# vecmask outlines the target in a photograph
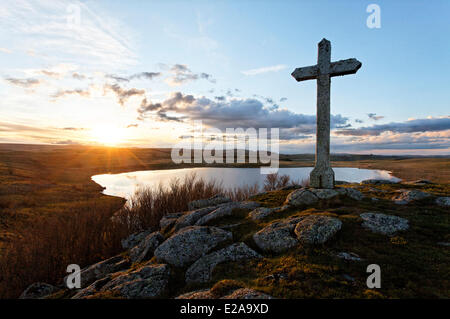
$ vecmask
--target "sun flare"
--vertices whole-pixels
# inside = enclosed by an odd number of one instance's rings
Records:
[[[103,145],[114,146],[124,142],[125,136],[125,130],[122,128],[116,127],[109,125],[99,125],[91,130],[91,136],[92,140]]]

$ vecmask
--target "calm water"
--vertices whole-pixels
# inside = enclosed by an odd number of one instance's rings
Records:
[[[106,188],[103,192],[104,194],[129,198],[134,194],[136,190],[142,187],[156,187],[160,184],[167,186],[171,180],[178,178],[182,179],[188,175],[194,173],[200,178],[207,180],[214,179],[221,182],[224,187],[231,188],[247,185],[253,185],[257,183],[262,186],[266,175],[260,175],[260,168],[187,168],[185,169],[155,170],[130,172],[117,174],[104,174],[92,176],[93,181]],[[351,168],[333,168],[336,180],[352,182],[361,182],[362,180],[375,178],[399,181],[399,179],[391,175],[388,171]],[[278,174],[281,175],[289,175],[292,180],[299,181],[308,179],[312,167],[294,167],[292,168],[280,168]]]

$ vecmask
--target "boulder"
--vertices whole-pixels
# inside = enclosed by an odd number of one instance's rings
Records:
[[[173,226],[173,224],[175,224],[179,217],[180,218],[185,213],[181,212],[177,212],[179,213],[174,213],[168,214],[162,217],[160,221],[160,229],[163,229],[167,227]]]
[[[279,222],[275,222],[267,226],[253,235],[253,239],[255,243],[261,250],[266,251],[272,252],[279,253],[283,252],[297,245],[298,241],[294,236],[293,232],[295,227],[297,223],[303,219],[303,217],[295,217],[293,218],[289,218]]]
[[[317,196],[312,192],[307,189],[303,188],[294,191],[289,194],[286,199],[285,204],[285,205],[296,206],[301,206],[310,205],[315,203],[319,200]]]
[[[320,199],[330,199],[339,195],[341,194],[336,190],[334,189],[317,189],[311,188],[313,189],[309,189],[312,193]]]
[[[118,255],[103,261],[97,263],[87,267],[81,270],[80,275],[81,283],[81,287],[84,288],[88,286],[92,283],[97,280],[105,277],[109,274],[125,269],[131,265],[120,255]],[[64,280],[64,283],[66,283],[67,276]]]
[[[41,299],[52,294],[56,292],[60,289],[52,285],[45,283],[40,282],[36,282],[27,287],[20,296],[19,299]]]
[[[259,220],[264,218],[279,210],[281,208],[279,207],[272,208],[262,207],[258,207],[249,213],[248,216],[253,220]]]
[[[111,280],[111,275],[107,275],[107,276],[94,282],[86,288],[80,290],[70,299],[82,299],[86,298],[95,294],[107,283]]]
[[[177,231],[185,227],[191,226],[195,224],[199,219],[213,211],[217,209],[218,206],[210,206],[208,207],[202,208],[187,212],[179,218],[177,220],[175,224],[175,230]]]
[[[232,239],[232,233],[216,227],[196,226],[190,226],[181,230],[173,235],[165,241],[155,250],[154,254],[158,260],[161,260],[174,266],[181,267],[185,266],[195,261],[215,248],[215,247],[224,242]]]
[[[294,231],[296,235],[298,240],[303,243],[310,244],[323,244],[337,232],[341,229],[342,223],[338,218],[320,215],[311,215],[302,219],[296,226]]]
[[[233,293],[221,298],[222,299],[270,299],[274,298],[269,295],[252,289],[246,288],[236,289]]]
[[[183,294],[175,298],[176,299],[215,299],[216,297],[211,293],[209,289],[205,289],[207,290],[203,290],[195,291]]]
[[[186,283],[203,283],[207,282],[211,280],[212,273],[215,267],[219,264],[225,262],[256,258],[262,258],[262,256],[257,253],[242,242],[233,244],[223,249],[214,252],[208,255],[204,256],[199,259],[192,265],[188,269],[186,273]]]
[[[216,195],[208,199],[202,199],[193,201],[188,203],[188,208],[190,211],[196,209],[211,206],[216,206],[216,205],[224,203],[231,202],[231,199],[228,198],[220,195]]]
[[[345,191],[345,195],[351,198],[351,199],[359,201],[363,199],[364,197],[364,195],[358,190],[354,188],[349,187],[347,188],[343,188]]]
[[[356,254],[351,252],[349,253],[345,252],[341,252],[336,255],[339,258],[349,261],[359,261],[363,260]]]
[[[446,207],[450,206],[450,197],[438,197],[435,201],[437,205],[444,207]]]
[[[132,262],[141,262],[146,259],[148,259],[152,257],[155,250],[164,239],[164,237],[158,232],[153,232],[146,237],[137,245],[130,250],[129,254]]]
[[[401,190],[399,194],[393,197],[393,201],[397,204],[403,205],[411,203],[413,201],[420,200],[431,196],[431,194],[417,190]]]
[[[195,224],[200,226],[207,224],[216,219],[221,218],[227,216],[231,216],[234,209],[254,209],[260,206],[260,203],[249,201],[244,202],[233,202],[220,205],[213,211],[205,215],[198,220]]]
[[[127,250],[137,245],[146,237],[153,232],[150,230],[146,230],[140,232],[134,233],[129,236],[125,239],[122,239],[121,244],[123,249]]]
[[[170,274],[170,269],[168,265],[162,264],[149,264],[129,273],[124,273],[116,277],[103,286],[100,291],[108,291],[120,294],[122,297],[130,299],[139,298],[156,298],[161,297],[166,293],[168,286]]]
[[[397,216],[391,215],[387,215],[380,213],[367,212],[369,213],[364,213],[359,216],[363,219],[362,226],[369,229],[373,232],[387,235],[391,235],[399,231],[407,230],[409,227],[408,220]]]
[[[394,184],[397,183],[390,180],[382,179],[366,179],[368,180],[363,180],[360,184],[370,184],[377,185],[390,184]]]

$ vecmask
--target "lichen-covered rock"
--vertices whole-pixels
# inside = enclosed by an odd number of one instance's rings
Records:
[[[187,212],[184,215],[177,219],[177,220],[174,227],[176,231],[177,231],[185,227],[191,226],[195,225],[196,222],[204,216],[208,214],[217,209],[218,206],[210,206],[208,207],[202,208]]]
[[[221,298],[222,299],[273,299],[273,297],[269,295],[252,289],[246,288],[236,289],[233,293]]]
[[[19,299],[41,299],[52,294],[56,292],[60,289],[52,285],[45,283],[40,282],[36,282],[27,287],[20,296]]]
[[[444,207],[446,207],[450,206],[450,197],[438,197],[435,201],[437,205]]]
[[[140,232],[134,233],[129,236],[121,241],[122,248],[126,250],[136,246],[137,245],[146,237],[153,232],[150,230],[146,230]]]
[[[162,217],[160,221],[160,229],[165,229],[163,228],[169,227],[176,223],[178,219],[182,216],[183,216],[183,212],[177,212],[179,213],[174,213],[168,214]]]
[[[285,203],[286,205],[295,206],[301,206],[310,205],[315,203],[318,202],[318,198],[314,193],[307,189],[302,188],[294,191],[287,196]]]
[[[364,195],[358,190],[357,189],[348,187],[349,188],[342,188],[345,189],[345,195],[351,198],[351,199],[359,201],[363,199],[364,197]]]
[[[148,235],[137,245],[130,250],[129,254],[132,262],[141,262],[152,257],[154,251],[158,246],[165,238],[158,232],[153,232]]]
[[[255,243],[261,250],[266,251],[272,252],[279,253],[283,252],[295,246],[299,243],[294,234],[294,229],[297,223],[303,219],[303,217],[296,217],[292,218],[289,218],[282,221],[273,223],[267,226],[253,235],[253,239]]]
[[[246,201],[244,202],[232,202],[224,204],[219,205],[216,209],[200,218],[195,224],[200,226],[205,225],[216,219],[221,218],[227,216],[231,216],[234,209],[254,209],[260,206],[260,204],[256,202],[250,201]]]
[[[253,220],[259,220],[264,218],[279,210],[281,208],[279,207],[272,208],[262,207],[258,207],[249,213],[248,216]]]
[[[202,199],[194,201],[188,203],[188,208],[190,211],[192,210],[210,206],[216,206],[224,203],[231,202],[231,199],[228,198],[220,195],[216,195],[208,199]]]
[[[205,289],[207,290],[203,290],[195,291],[183,294],[175,298],[176,299],[215,299],[215,296],[211,293],[209,289]]]
[[[71,299],[81,299],[86,298],[95,294],[107,283],[111,280],[111,275],[107,275],[107,276],[103,278],[96,281],[87,287],[78,291]]]
[[[128,262],[120,255],[118,255],[87,267],[81,270],[80,274],[81,284],[81,288],[85,288],[95,281],[102,278],[106,277],[108,274],[120,271],[130,266],[129,262]],[[67,277],[63,280],[66,282]]]
[[[124,273],[114,278],[101,288],[101,291],[108,291],[120,294],[122,297],[130,299],[135,298],[155,298],[162,297],[167,291],[170,274],[170,269],[168,265],[162,264],[148,264],[130,273]]]
[[[351,252],[349,253],[345,252],[341,252],[335,255],[337,256],[337,257],[345,260],[352,261],[361,261],[362,259],[356,254]]]
[[[387,235],[391,235],[398,231],[407,230],[409,227],[408,220],[397,216],[390,215],[386,215],[381,213],[376,213],[370,212],[368,213],[364,213],[359,216],[363,219],[362,226],[369,229],[373,232]]]
[[[296,235],[298,240],[303,243],[310,244],[323,244],[337,232],[341,229],[342,223],[338,218],[331,217],[327,216],[317,215],[310,215],[301,220],[296,226],[294,231]]]
[[[382,179],[366,179],[368,180],[364,180],[359,184],[371,184],[376,185],[391,184],[395,184],[395,182],[390,180]]]
[[[403,205],[411,203],[412,201],[421,200],[423,199],[431,196],[431,194],[417,190],[401,190],[399,194],[393,197],[393,201],[397,204]]]
[[[341,194],[336,190],[334,189],[309,189],[310,191],[320,199],[331,199]]]
[[[232,233],[216,227],[196,226],[190,226],[181,230],[173,235],[165,241],[155,250],[154,254],[158,260],[161,260],[174,266],[181,267],[190,264],[209,252],[218,245],[224,242],[232,239]]]
[[[211,280],[211,276],[214,269],[218,264],[225,262],[256,258],[261,258],[262,256],[253,250],[243,243],[236,243],[223,249],[214,252],[208,255],[202,257],[189,267],[186,273],[186,283],[202,283],[207,282]]]

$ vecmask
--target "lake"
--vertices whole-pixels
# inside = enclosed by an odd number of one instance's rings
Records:
[[[258,184],[262,187],[266,175],[260,175],[260,168],[191,168],[179,169],[157,170],[138,171],[115,174],[104,174],[92,176],[92,180],[105,188],[103,194],[122,197],[128,199],[133,196],[136,190],[143,187],[155,188],[160,184],[166,187],[174,178],[183,178],[193,173],[207,181],[214,179],[222,183],[225,188],[232,188],[241,186]],[[389,171],[352,168],[333,168],[336,180],[351,182],[360,182],[367,179],[384,179],[396,181],[401,180],[391,175]],[[300,182],[308,179],[312,167],[292,167],[288,168],[279,168],[278,175],[289,175],[292,180]]]

